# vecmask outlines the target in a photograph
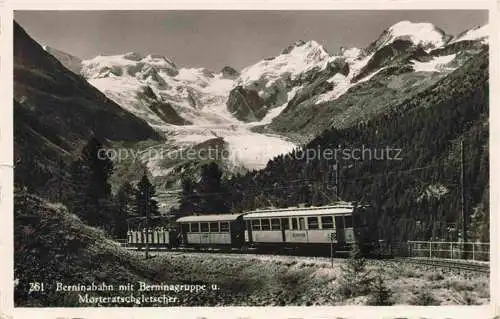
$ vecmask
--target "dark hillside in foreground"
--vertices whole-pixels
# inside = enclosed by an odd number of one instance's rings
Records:
[[[55,282],[60,282],[70,285],[80,284],[87,285],[104,282],[115,285],[144,281],[149,282],[153,280],[154,273],[143,260],[118,246],[115,242],[105,238],[104,233],[81,222],[75,215],[70,213],[63,205],[49,203],[38,197],[30,195],[15,195],[14,227],[14,276],[19,283],[14,292],[16,305],[25,307],[82,306],[78,301],[78,292],[55,292]],[[45,284],[45,293],[28,293],[30,282],[39,282]]]

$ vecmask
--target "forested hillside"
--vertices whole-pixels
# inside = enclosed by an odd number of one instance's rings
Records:
[[[291,154],[276,157],[268,163],[266,169],[236,177],[228,181],[228,188],[232,190],[229,206],[235,210],[240,211],[266,206],[286,207],[304,203],[314,205],[326,204],[335,201],[335,160],[325,158],[305,159],[306,150],[331,149],[352,150],[362,148],[379,151],[388,147],[394,150],[392,156],[400,159],[370,160],[366,158],[362,161],[347,158],[342,155],[338,156],[338,193],[341,200],[371,204],[379,216],[380,234],[383,238],[397,240],[440,238],[455,239],[459,234],[452,229],[458,225],[461,208],[461,181],[460,176],[461,150],[460,143],[463,142],[464,166],[465,207],[471,223],[469,237],[488,241],[487,227],[489,218],[488,205],[489,198],[488,115],[488,51],[470,59],[467,64],[417,96],[395,107],[389,112],[347,129],[329,129],[307,145]],[[397,155],[396,149],[402,149]],[[380,157],[380,152],[373,155]]]

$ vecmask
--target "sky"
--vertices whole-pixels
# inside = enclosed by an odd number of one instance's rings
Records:
[[[14,19],[38,42],[66,52],[86,60],[98,55],[109,55],[136,52],[143,54],[159,54],[171,59],[179,67],[205,67],[215,72],[227,65],[239,70],[262,59],[280,54],[283,49],[298,40],[314,40],[320,43],[331,53],[337,53],[341,47],[365,47],[377,38],[385,29],[402,20],[433,23],[448,34],[455,35],[467,29],[488,23],[488,12],[476,10],[415,10],[397,11],[393,10],[363,11],[349,11],[71,11],[15,11]]]

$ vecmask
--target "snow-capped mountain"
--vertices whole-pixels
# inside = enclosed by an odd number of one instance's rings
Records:
[[[175,64],[165,57],[152,55],[142,56],[136,53],[128,53],[123,55],[107,56],[101,56],[88,60],[83,61],[82,74],[90,83],[132,112],[138,114],[155,126],[160,126],[166,124],[179,124],[169,122],[148,107],[153,102],[174,104],[174,112],[178,113],[185,119],[186,123],[203,124],[207,122],[207,114],[200,114],[204,106],[211,105],[223,104],[232,85],[233,81],[222,74],[215,74],[205,69],[186,68],[178,69]]]
[[[445,32],[434,25],[430,23],[415,23],[405,20],[395,24],[383,32],[381,36],[369,47],[368,51],[374,51],[391,44],[398,40],[405,40],[410,41],[413,45],[421,47],[427,50],[437,49],[447,43],[451,38],[451,36],[446,34]]]
[[[128,53],[123,55],[101,56],[83,61],[82,74],[89,82],[127,110],[144,119],[153,127],[167,135],[179,145],[187,147],[222,137],[230,154],[229,157],[233,165],[251,169],[264,167],[268,160],[278,154],[289,151],[296,145],[282,138],[252,132],[229,112],[225,104],[234,85],[238,72],[227,66],[217,74],[203,68],[177,68],[174,63],[165,57],[152,55],[144,56],[134,53]]]
[[[331,54],[315,41],[298,41],[288,47],[278,56],[261,61],[242,70],[240,77],[236,81],[239,99],[229,99],[228,105],[242,121],[260,121],[268,124],[273,121],[275,131],[288,133],[296,129],[296,125],[287,120],[283,126],[278,124],[284,117],[297,115],[292,110],[299,104],[308,107],[337,100],[351,89],[369,81],[378,74],[382,77],[399,73],[404,82],[411,82],[408,76],[412,74],[422,78],[422,72],[433,73],[425,75],[433,81],[427,81],[428,85],[456,69],[470,52],[461,47],[452,48],[444,51],[453,37],[431,23],[413,23],[409,21],[401,21],[383,31],[379,38],[363,49],[355,48],[342,48],[339,53]],[[485,27],[466,32],[461,38],[456,37],[455,43],[468,39],[484,41]],[[257,92],[260,100],[251,94],[252,90]],[[243,96],[252,97],[244,102]],[[253,116],[245,117],[250,112]]]
[[[306,141],[314,137],[330,126],[347,127],[359,121],[365,120],[421,92],[463,65],[471,56],[480,53],[487,45],[485,28],[474,29],[463,33],[452,42],[453,37],[430,23],[412,23],[408,21],[402,21],[388,28],[374,41],[364,49],[344,49],[338,54],[330,56],[326,64],[330,67],[320,68],[312,73],[304,73],[301,77],[307,81],[299,81],[289,90],[293,92],[293,97],[269,126],[267,131],[277,132],[291,136],[305,137]]]
[[[275,57],[263,60],[242,70],[239,78],[237,84],[245,88],[257,91],[262,98],[266,100],[273,96],[273,91],[269,88],[281,86],[285,88],[298,79],[304,74],[313,69],[324,69],[332,58],[328,52],[323,47],[315,41],[298,41],[284,50],[281,54]]]
[[[67,68],[82,76],[74,78],[81,82],[82,77],[120,107],[146,122],[164,137],[166,141],[136,145],[141,154],[140,162],[147,165],[154,176],[156,185],[168,185],[160,189],[177,189],[182,175],[187,173],[196,176],[204,162],[199,158],[187,158],[183,155],[190,149],[205,152],[215,147],[219,163],[225,171],[231,173],[264,168],[270,159],[280,154],[288,153],[298,145],[311,140],[330,127],[345,128],[369,119],[423,93],[463,66],[469,58],[487,50],[487,26],[471,29],[453,37],[431,24],[402,21],[384,30],[378,38],[364,48],[341,48],[337,53],[330,53],[317,41],[296,41],[273,57],[266,58],[238,71],[227,65],[217,73],[203,68],[180,68],[169,58],[159,55],[142,55],[134,52],[109,56],[99,56],[84,61],[48,46],[44,49],[55,57]]]
[[[269,158],[292,149],[296,145],[280,135],[291,137],[296,133],[307,140],[329,126],[344,126],[377,114],[396,102],[409,97],[428,87],[459,67],[466,57],[477,52],[456,44],[465,41],[486,43],[487,27],[475,28],[453,38],[432,24],[401,21],[383,31],[379,37],[365,48],[342,48],[339,53],[332,54],[316,41],[298,41],[287,47],[277,56],[264,59],[238,72],[229,66],[216,73],[203,68],[178,68],[174,62],[163,56],[132,53],[110,56],[98,56],[89,60],[82,61],[80,73],[95,87],[125,109],[145,120],[153,127],[167,135],[179,145],[193,145],[215,138],[222,138],[232,152],[239,155],[232,157],[238,164],[250,169],[264,167]],[[264,126],[264,130],[275,134],[256,133],[253,127]]]

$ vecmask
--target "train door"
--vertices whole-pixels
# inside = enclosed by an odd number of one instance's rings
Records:
[[[248,242],[251,243],[253,242],[251,222],[251,220],[246,220],[245,229],[246,227],[245,231],[247,232],[248,236]]]
[[[187,233],[188,235],[189,229],[189,223],[184,223],[186,224],[181,224],[181,240],[183,245],[184,245],[188,244]]]
[[[335,223],[337,238],[338,243],[345,243],[344,221],[344,217],[342,216],[335,216]]]
[[[285,231],[289,229],[289,219],[287,218],[281,218],[281,222],[282,240],[284,242],[286,242],[286,238]]]
[[[237,248],[241,248],[243,245],[245,241],[245,221],[240,217],[235,220],[231,222],[230,221],[231,242],[231,246]]]

